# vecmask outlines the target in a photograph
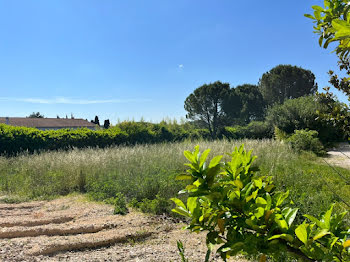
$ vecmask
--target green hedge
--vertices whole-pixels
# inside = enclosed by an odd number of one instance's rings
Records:
[[[0,155],[15,155],[22,152],[27,152],[32,153],[37,151],[54,150],[64,150],[74,148],[99,147],[102,148],[115,145],[130,145],[148,143],[174,142],[186,140],[210,139],[210,135],[207,129],[198,129],[186,124],[170,124],[162,123],[156,124],[144,122],[123,122],[114,127],[95,131],[83,128],[74,130],[68,129],[42,131],[34,128],[18,127],[0,124]],[[272,132],[267,124],[263,122],[252,122],[246,126],[225,127],[220,133],[220,138],[234,139],[249,138],[255,139],[268,138],[272,137]]]
[[[145,143],[154,143],[182,141],[186,139],[198,139],[200,138],[209,139],[209,132],[202,129],[187,129],[180,125],[174,125],[156,124],[140,122],[124,122],[114,127],[107,129],[94,131],[85,128],[73,130],[69,129],[53,130],[42,131],[34,128],[18,127],[0,124],[0,154],[5,155],[15,155],[21,152],[27,152],[32,153],[36,151],[66,149],[75,148],[98,147],[102,148],[115,145],[129,145]]]

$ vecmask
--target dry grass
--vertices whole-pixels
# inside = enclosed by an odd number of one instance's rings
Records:
[[[112,198],[118,193],[124,194],[128,201],[135,199],[140,202],[144,199],[162,200],[151,204],[157,206],[162,205],[166,206],[162,210],[169,210],[170,205],[166,201],[177,194],[184,185],[174,179],[177,174],[185,171],[184,164],[186,160],[183,155],[183,150],[191,150],[199,143],[201,150],[209,148],[212,150],[210,156],[232,152],[235,146],[239,146],[243,143],[248,150],[253,149],[253,154],[257,155],[256,165],[260,167],[262,175],[272,175],[279,189],[291,189],[291,199],[301,208],[301,212],[315,215],[324,210],[333,202],[340,202],[338,209],[345,209],[345,205],[341,203],[341,199],[350,199],[350,186],[337,176],[333,170],[320,162],[318,158],[309,154],[299,155],[295,154],[288,145],[272,140],[246,140],[228,141],[223,140],[219,141],[206,141],[170,143],[151,145],[139,145],[131,147],[116,147],[101,149],[89,149],[65,151],[55,151],[31,155],[24,154],[13,158],[0,157],[0,190],[8,194],[16,194],[26,199],[49,198],[76,192],[88,192],[95,200],[104,200]],[[339,168],[343,175],[350,178],[350,171]]]

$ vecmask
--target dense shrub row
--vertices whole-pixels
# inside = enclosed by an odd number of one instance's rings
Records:
[[[46,150],[51,150],[77,148],[96,147],[104,148],[112,145],[150,143],[171,142],[182,141],[186,139],[197,139],[202,138],[206,139],[210,137],[207,131],[202,129],[187,129],[180,125],[155,124],[142,122],[124,122],[115,127],[107,129],[93,131],[85,128],[73,130],[67,129],[42,131],[34,128],[16,127],[0,124],[0,154],[13,155],[24,151],[31,152]]]
[[[96,147],[103,148],[115,145],[130,145],[148,143],[174,142],[181,141],[188,139],[192,140],[203,139],[210,139],[210,133],[205,129],[199,129],[186,124],[170,124],[162,123],[156,124],[144,122],[123,122],[114,127],[107,129],[93,131],[88,129],[81,129],[73,130],[67,129],[42,131],[34,128],[16,127],[0,124],[0,154],[7,155],[14,155],[23,152],[33,152],[38,151],[77,148]],[[272,137],[272,130],[265,122],[251,122],[248,126],[243,126],[227,127],[221,130],[220,138],[233,139],[249,138],[256,139],[268,138]]]

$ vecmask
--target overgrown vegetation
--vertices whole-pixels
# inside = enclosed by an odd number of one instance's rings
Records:
[[[300,155],[294,152],[290,146],[273,140],[240,140],[234,141],[222,140],[209,142],[204,141],[173,143],[165,143],[149,145],[122,146],[118,147],[77,149],[65,151],[53,151],[36,154],[24,154],[14,157],[0,157],[0,190],[9,196],[14,195],[26,199],[49,198],[74,192],[87,193],[94,200],[109,202],[114,205],[114,199],[119,193],[125,197],[126,202],[145,211],[153,213],[160,213],[169,212],[171,205],[167,199],[175,196],[184,185],[182,181],[174,181],[177,174],[185,171],[183,151],[192,148],[198,143],[203,147],[212,149],[211,155],[232,151],[234,147],[243,142],[248,149],[252,149],[259,156],[256,163],[261,168],[260,175],[272,175],[278,189],[290,189],[290,197],[300,208],[300,212],[317,215],[321,210],[325,210],[332,203],[350,199],[350,186],[328,166],[319,162],[315,156],[304,153]],[[337,171],[350,180],[350,171],[340,168],[336,168]],[[340,205],[336,209],[341,210],[344,206]]]
[[[242,145],[239,149],[235,148],[228,161],[221,162],[223,155],[218,155],[207,161],[210,150],[206,150],[201,154],[197,145],[193,152],[185,151],[184,154],[189,161],[187,173],[178,175],[177,179],[190,181],[184,190],[180,192],[189,194],[185,205],[179,198],[172,198],[177,207],[173,211],[183,216],[190,218],[190,223],[187,228],[193,232],[207,231],[206,239],[208,250],[206,257],[207,262],[213,245],[220,245],[218,251],[225,262],[229,257],[242,253],[251,257],[260,257],[260,261],[266,261],[266,255],[280,260],[285,258],[286,252],[305,261],[350,261],[350,226],[346,227],[343,220],[347,212],[332,214],[333,206],[319,216],[319,219],[311,215],[301,215],[297,205],[288,202],[289,191],[277,191],[270,176],[257,176],[258,168],[253,166],[254,158],[250,152],[245,151]],[[298,215],[304,222],[298,223],[296,219]]]
[[[93,147],[104,148],[117,145],[125,145],[150,144],[168,142],[178,142],[187,140],[210,139],[212,135],[205,129],[199,129],[189,123],[179,124],[162,122],[158,124],[143,122],[123,122],[115,126],[108,129],[102,129],[94,131],[87,129],[81,129],[73,130],[67,129],[42,131],[34,128],[16,127],[0,124],[0,155],[13,156],[22,152],[27,152],[32,153],[53,150],[66,150],[74,148],[86,148]],[[250,138],[256,139],[269,138],[273,135],[271,128],[267,123],[255,121],[246,126],[236,126],[232,128],[229,127],[221,129],[219,133],[219,138],[233,139]]]

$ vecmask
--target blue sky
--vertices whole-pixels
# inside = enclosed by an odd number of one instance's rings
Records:
[[[81,118],[93,119],[98,114],[101,120],[108,118],[114,123],[118,120],[143,118],[147,120],[158,121],[165,117],[178,118],[185,116],[183,105],[185,98],[200,85],[218,80],[228,82],[233,86],[245,83],[256,84],[263,73],[279,64],[291,64],[310,69],[315,75],[320,88],[328,85],[328,69],[336,69],[336,55],[319,47],[317,36],[313,33],[312,22],[302,15],[311,12],[311,6],[324,2],[316,0],[303,1],[259,0],[244,1],[224,0],[125,0],[36,0],[30,1],[0,0],[0,116],[26,116],[36,110],[48,117],[71,115]]]

